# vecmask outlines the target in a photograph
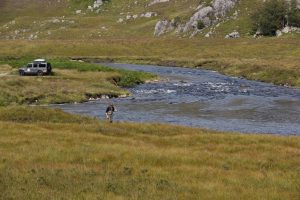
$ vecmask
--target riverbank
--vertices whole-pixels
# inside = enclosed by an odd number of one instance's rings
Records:
[[[224,132],[216,132],[207,130],[155,124],[114,123],[110,124],[90,118],[71,115],[58,110],[36,107],[1,107],[0,112],[0,199],[39,199],[43,198],[56,199],[62,198],[71,199],[87,198],[92,199],[197,199],[201,198],[208,199],[298,199],[300,183],[299,159],[300,153],[300,137],[285,137],[262,135],[246,135]]]
[[[84,102],[93,99],[119,97],[130,95],[129,92],[120,87],[130,87],[144,82],[147,80],[152,79],[156,76],[147,73],[122,70],[117,70],[104,66],[74,61],[70,61],[66,59],[49,59],[54,69],[54,72],[52,76],[42,76],[44,77],[30,76],[22,77],[18,75],[17,69],[21,66],[26,64],[33,59],[27,58],[16,59],[10,58],[0,60],[0,69],[3,75],[0,80],[0,106],[5,106],[15,104],[50,104]]]
[[[212,38],[205,39],[197,38],[192,39],[172,38],[128,38],[124,39],[120,38],[115,39],[83,40],[40,40],[34,41],[16,40],[0,41],[1,48],[0,51],[1,58],[27,56],[33,56],[61,57],[65,58],[69,57],[126,62],[146,64],[154,64],[176,66],[197,67],[215,70],[227,75],[248,78],[246,79],[256,80],[273,83],[278,85],[295,86],[300,87],[300,69],[299,64],[300,52],[299,48],[300,42],[299,38],[275,38],[247,39],[228,40]]]

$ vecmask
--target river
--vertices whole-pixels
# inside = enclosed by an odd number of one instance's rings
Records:
[[[300,135],[300,89],[284,87],[266,83],[225,76],[213,71],[198,69],[144,65],[108,63],[107,65],[116,68],[144,71],[156,74],[161,77],[161,81],[143,84],[129,89],[132,94],[132,97],[107,100],[101,100],[78,104],[51,105],[54,107],[59,108],[68,112],[93,116],[104,118],[105,107],[111,102],[115,104],[118,110],[115,114],[115,121],[150,122],[168,123],[188,126],[199,127],[223,131],[234,131],[244,133],[261,133],[287,135]]]

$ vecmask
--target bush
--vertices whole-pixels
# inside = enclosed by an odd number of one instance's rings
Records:
[[[288,25],[291,26],[300,27],[300,9],[297,8],[297,0],[292,0],[290,5],[290,9],[288,13]]]
[[[269,35],[273,36],[276,35],[276,31],[281,29],[284,28],[287,23],[287,19],[286,19],[288,12],[288,7],[287,3],[283,0],[268,0],[263,4],[261,8],[256,11],[252,16],[253,23],[254,25],[253,27],[255,31],[260,30],[263,35]]]
[[[203,21],[199,20],[197,23],[197,29],[201,30],[201,29],[205,28],[205,23],[204,25]]]

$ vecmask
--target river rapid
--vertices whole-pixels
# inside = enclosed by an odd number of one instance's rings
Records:
[[[104,118],[106,106],[111,102],[115,104],[118,110],[115,114],[115,121],[150,122],[166,123],[205,128],[223,131],[235,131],[243,133],[261,133],[287,135],[300,135],[300,89],[290,88],[259,82],[225,76],[213,71],[198,69],[144,65],[106,63],[105,65],[118,68],[143,71],[156,74],[161,77],[161,81],[143,84],[127,89],[132,93],[131,97],[107,100],[107,99],[100,100],[79,104],[74,104],[52,105],[52,107],[56,107],[68,112]]]

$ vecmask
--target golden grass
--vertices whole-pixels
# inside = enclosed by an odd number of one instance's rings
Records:
[[[0,77],[2,75],[11,73],[12,68],[8,65],[6,64],[2,64],[4,65],[0,65]]]
[[[168,199],[298,199],[300,195],[299,191],[300,183],[300,137],[285,137],[262,135],[246,135],[231,133],[223,133],[192,128],[154,124],[135,124],[121,123],[109,124],[105,122],[85,119],[82,123],[74,122],[64,122],[63,115],[56,111],[62,121],[43,121],[31,123],[16,123],[14,118],[7,119],[0,118],[0,199]]]
[[[198,67],[216,70],[222,73],[234,76],[244,77],[250,79],[270,82],[283,85],[300,86],[300,69],[299,65],[300,59],[300,52],[298,47],[300,44],[300,40],[295,38],[273,39],[274,38],[229,40],[219,39],[193,39],[165,38],[157,39],[146,37],[139,37],[137,38],[111,38],[99,40],[43,40],[30,42],[21,40],[17,41],[0,41],[1,48],[0,53],[3,57],[33,56],[50,57],[75,57],[95,59],[113,59],[120,62],[125,62],[144,63],[179,66]]]
[[[10,70],[10,74],[2,76],[0,80],[0,105],[19,104],[44,104],[55,103],[78,102],[86,101],[91,97],[96,98],[102,95],[110,95],[112,96],[127,95],[128,93],[117,86],[113,80],[118,79],[121,75],[115,72],[79,72],[75,70],[62,70],[54,69],[55,75],[53,76],[45,76],[41,77],[31,76],[22,77],[16,74],[15,70]]]

